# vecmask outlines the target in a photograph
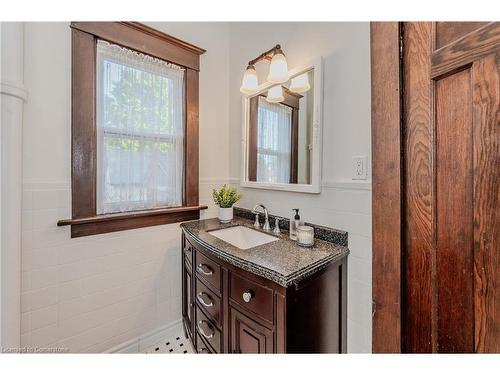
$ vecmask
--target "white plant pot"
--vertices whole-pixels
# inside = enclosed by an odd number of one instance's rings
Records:
[[[233,207],[225,208],[223,208],[219,207],[219,213],[218,217],[220,222],[223,223],[230,223],[233,218]]]

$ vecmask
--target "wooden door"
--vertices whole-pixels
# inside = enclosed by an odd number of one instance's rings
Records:
[[[500,285],[499,208],[498,204],[500,175],[500,24],[440,22],[442,23],[403,23],[402,32],[403,138],[403,180],[402,313],[402,352],[500,352]]]
[[[271,330],[258,323],[231,307],[230,309],[231,323],[231,344],[230,342],[231,353],[255,354],[264,353],[273,353],[273,334]]]

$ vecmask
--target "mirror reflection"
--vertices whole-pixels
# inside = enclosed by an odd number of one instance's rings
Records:
[[[248,180],[257,182],[270,183],[311,184],[311,163],[314,96],[313,98],[314,68],[292,78],[284,84],[275,86],[249,99],[248,136]]]

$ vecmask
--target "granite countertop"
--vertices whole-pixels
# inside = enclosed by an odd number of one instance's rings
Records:
[[[193,221],[180,224],[181,228],[185,231],[217,257],[233,265],[275,282],[283,287],[287,287],[324,268],[329,264],[340,259],[349,253],[348,247],[316,238],[313,248],[305,248],[300,246],[288,237],[288,231],[282,231],[279,241],[276,241],[248,249],[240,249],[210,234],[210,231],[241,225],[254,229],[252,221],[236,215],[230,224],[221,224],[217,218]],[[273,233],[265,232],[261,230],[261,232],[272,235]]]

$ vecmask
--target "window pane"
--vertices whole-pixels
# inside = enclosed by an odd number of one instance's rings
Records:
[[[292,110],[290,107],[277,103],[269,103],[263,98],[259,96],[258,113],[257,166],[257,181],[261,182],[280,183],[290,183],[291,154],[291,144]]]
[[[184,109],[184,70],[166,62],[99,40],[97,51],[97,118],[98,140],[98,194],[97,205],[98,213],[122,212],[160,207],[170,207],[181,206],[183,199]]]

